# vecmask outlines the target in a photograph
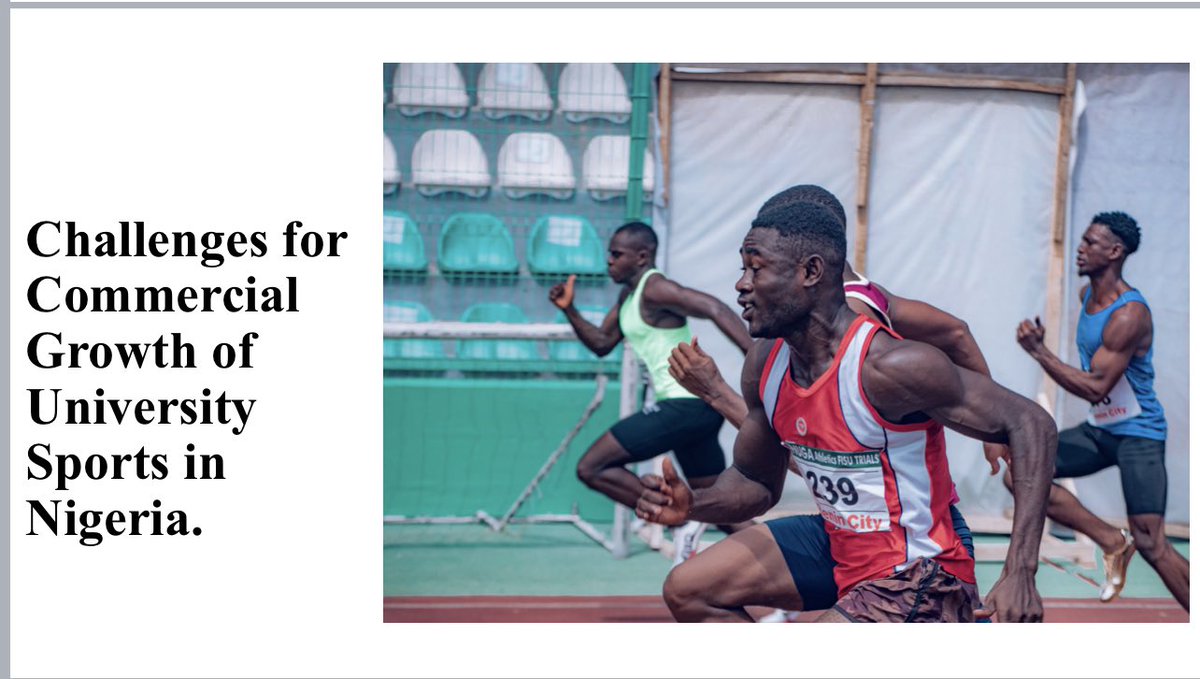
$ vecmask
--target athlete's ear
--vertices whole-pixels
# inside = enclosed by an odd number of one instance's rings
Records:
[[[653,265],[655,259],[654,252],[646,248],[642,248],[637,251],[639,266],[644,266],[647,264]]]
[[[802,276],[802,285],[805,287],[811,287],[817,285],[823,280],[826,270],[826,263],[820,255],[814,254],[807,257],[803,262],[799,270]]]

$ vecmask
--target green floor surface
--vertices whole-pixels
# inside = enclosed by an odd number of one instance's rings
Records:
[[[481,524],[450,526],[384,526],[384,596],[477,596],[481,595],[552,596],[658,595],[671,563],[634,537],[629,558],[616,560],[609,553],[571,525],[515,525],[497,534]],[[1068,574],[1043,564],[1038,571],[1038,588],[1043,597],[1096,598],[1098,589],[1074,576],[1075,571],[1100,582],[1103,576],[1101,567],[1087,571],[1067,564]],[[1171,596],[1152,569],[1137,555],[1131,565],[1123,598],[1163,598]],[[987,592],[999,576],[1003,564],[997,562],[978,562],[976,570],[981,592]],[[1188,541],[1172,541],[1175,547],[1187,558],[1190,552]],[[977,544],[1006,541],[1006,537],[976,536]],[[707,540],[714,540],[721,534],[713,530],[705,535]],[[597,528],[607,534],[610,526],[597,523]]]

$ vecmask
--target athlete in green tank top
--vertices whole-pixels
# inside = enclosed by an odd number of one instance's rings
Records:
[[[655,390],[656,402],[643,411],[622,419],[592,444],[577,466],[578,476],[585,484],[632,509],[642,493],[641,481],[624,466],[673,451],[693,488],[709,486],[726,466],[725,456],[716,438],[724,418],[710,406],[688,392],[669,375],[669,358],[672,348],[692,340],[688,316],[710,320],[745,353],[753,343],[743,322],[734,311],[711,295],[674,283],[655,268],[657,238],[651,226],[633,221],[617,229],[609,244],[608,272],[613,281],[621,285],[618,301],[598,327],[586,321],[574,306],[574,276],[550,289],[549,299],[563,311],[582,343],[599,356],[608,355],[623,338],[646,365]],[[677,558],[688,553],[704,528],[702,523],[676,534]],[[680,535],[696,540],[680,544]]]
[[[696,398],[670,375],[668,361],[671,351],[681,343],[689,343],[692,339],[692,333],[687,323],[675,328],[656,328],[642,318],[643,292],[647,283],[653,276],[663,276],[658,269],[652,268],[642,275],[633,291],[620,306],[618,317],[620,330],[631,347],[648,368],[657,399],[680,398]]]

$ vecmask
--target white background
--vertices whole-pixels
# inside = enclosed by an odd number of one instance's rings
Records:
[[[932,631],[798,627],[382,625],[379,166],[381,63],[400,61],[1192,61],[1198,13],[1194,10],[616,10],[20,9],[12,11],[11,306],[12,673],[16,676],[738,676],[807,676],[1126,675],[1195,673],[1182,659],[1196,639],[1192,625],[1150,628],[970,626]],[[263,286],[299,275],[301,314],[37,314],[24,303],[25,287],[44,272],[78,285],[229,285],[253,273]],[[139,219],[160,230],[268,231],[271,255],[205,270],[196,260],[38,259],[23,245],[26,229],[40,219],[73,219],[86,231],[113,228],[120,219]],[[29,421],[27,388],[59,388],[79,397],[103,386],[109,397],[195,398],[204,386],[258,401],[243,436],[218,426],[37,427]],[[88,549],[68,538],[28,537],[27,498],[68,499],[88,508],[144,508],[156,497],[205,528],[202,537],[117,538]],[[23,357],[28,338],[44,328],[83,341],[146,341],[176,330],[195,343],[202,368],[192,371],[40,371]],[[40,440],[62,453],[168,452],[174,475],[165,481],[77,482],[69,493],[54,493],[47,482],[26,481],[25,449]],[[282,227],[296,218],[309,230],[350,232],[339,259],[282,260]],[[247,329],[259,332],[252,372],[208,368],[205,350],[217,341],[236,341]],[[179,481],[182,448],[225,455],[227,481]]]

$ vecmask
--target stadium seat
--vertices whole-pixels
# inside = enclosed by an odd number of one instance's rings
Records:
[[[397,107],[404,116],[415,116],[427,112],[432,112],[452,118],[461,118],[468,112],[469,99],[459,67],[452,63],[405,63],[398,66],[393,79],[392,104]]]
[[[625,81],[617,67],[611,63],[572,63],[566,65],[560,75],[558,83],[558,109],[570,123],[579,123],[592,118],[600,118],[619,124],[628,122],[631,111],[631,103]]]
[[[448,217],[443,224],[438,245],[438,265],[441,272],[448,277],[457,277],[472,274],[489,274],[515,278],[519,269],[513,240],[508,230],[499,218],[485,213],[457,213]]]
[[[445,355],[441,340],[417,339],[384,339],[384,359],[444,359]],[[427,308],[418,302],[400,301],[384,301],[384,322],[416,323],[433,321],[432,316]]]
[[[396,149],[391,141],[385,133],[383,137],[382,151],[383,155],[383,194],[390,194],[399,188],[402,179],[400,171]]]
[[[525,117],[538,121],[545,121],[551,115],[553,104],[545,78],[539,66],[531,63],[489,63],[482,68],[478,81],[478,107],[486,118],[497,119],[515,115]]]
[[[481,340],[459,340],[456,344],[456,354],[459,359],[469,359],[493,361],[535,361],[540,360],[535,341],[525,340],[479,339]],[[506,323],[521,324],[529,322],[519,307],[509,303],[477,303],[466,309],[460,320],[469,323]],[[497,367],[482,365],[473,368],[484,370]],[[473,369],[465,365],[463,369]]]
[[[574,192],[576,182],[571,160],[561,140],[551,133],[512,133],[504,142],[498,154],[497,169],[499,186],[509,198],[516,199],[535,194],[542,194],[565,200],[570,199]]]
[[[385,209],[383,220],[383,266],[385,271],[414,274],[427,274],[428,261],[422,237],[415,224],[406,213]]]
[[[596,200],[601,201],[624,196],[628,187],[629,154],[630,140],[628,136],[614,135],[601,135],[593,138],[586,148],[583,158],[583,181],[585,189]],[[654,185],[654,164],[648,148],[644,155],[642,187],[647,198],[652,194]]]
[[[556,362],[570,362],[602,360],[607,363],[620,363],[621,357],[622,345],[618,344],[611,352],[602,359],[592,352],[580,342],[576,341],[553,341],[548,343],[550,358]],[[585,320],[597,326],[601,325],[608,312],[607,308],[592,306],[578,306],[578,310]],[[554,323],[569,323],[561,310],[554,318]]]
[[[550,277],[561,278],[571,274],[598,278],[607,274],[607,264],[604,246],[589,221],[581,216],[563,215],[549,215],[541,217],[534,225],[528,239],[526,257],[531,273],[536,277]]]
[[[422,134],[414,147],[412,157],[412,183],[422,195],[431,196],[446,192],[460,192],[475,198],[481,198],[486,195],[492,180],[488,167],[487,159],[480,143],[474,135],[464,130],[429,130]]]

